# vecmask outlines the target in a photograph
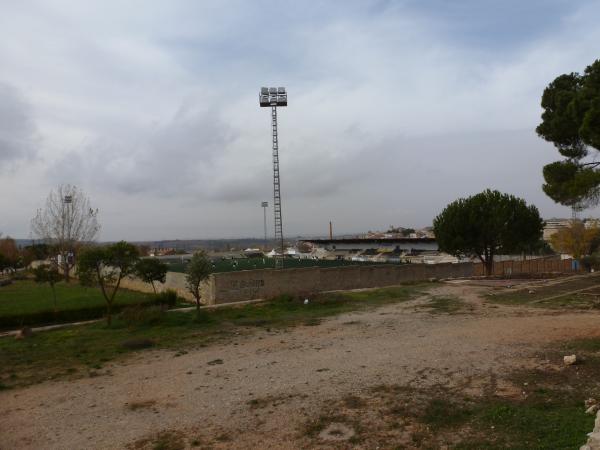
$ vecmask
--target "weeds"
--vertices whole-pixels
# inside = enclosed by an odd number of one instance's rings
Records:
[[[65,376],[64,367],[73,367],[83,374],[95,364],[114,360],[129,352],[149,348],[165,348],[178,350],[181,355],[185,348],[203,346],[216,341],[221,341],[240,334],[240,327],[260,327],[278,329],[301,325],[315,326],[324,318],[351,311],[357,311],[395,302],[407,301],[419,295],[430,284],[417,284],[386,289],[343,293],[323,294],[312,297],[310,303],[305,305],[303,298],[283,296],[268,302],[201,311],[198,317],[194,313],[176,312],[163,313],[158,307],[142,312],[133,309],[115,318],[113,325],[109,327],[101,323],[39,333],[27,340],[0,339],[0,382],[7,386],[22,386]],[[10,373],[17,371],[20,375],[19,380],[10,380]]]
[[[429,308],[430,312],[436,314],[453,314],[457,313],[465,308],[465,304],[460,298],[453,296],[433,296],[423,307]]]

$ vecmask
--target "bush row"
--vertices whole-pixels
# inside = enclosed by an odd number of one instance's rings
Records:
[[[54,310],[46,310],[25,314],[5,315],[0,318],[0,330],[14,329],[25,326],[39,326],[89,320],[97,319],[103,317],[106,313],[106,305],[101,306],[83,307],[79,309],[52,311]],[[140,301],[140,307],[162,306],[173,307],[179,299],[175,291],[166,291],[155,295],[149,295],[147,300]],[[118,296],[116,302],[113,306],[113,315],[129,307],[136,306],[131,304],[118,304]]]

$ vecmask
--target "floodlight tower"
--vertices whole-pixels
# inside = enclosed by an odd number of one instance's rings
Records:
[[[62,213],[63,213],[62,229],[63,239],[67,238],[66,239],[69,245],[72,243],[72,220],[73,222],[72,213],[72,209],[73,199],[72,195],[65,195],[63,198],[63,205],[64,205]],[[68,269],[68,264],[72,264],[74,256],[70,250],[65,256],[67,261],[63,262]]]
[[[267,206],[268,208],[268,203],[267,201],[263,201],[261,204],[264,214],[264,248],[266,252],[267,246],[267,227],[266,210]]]
[[[281,203],[280,177],[279,168],[278,143],[277,118],[277,106],[287,106],[287,95],[285,87],[262,87],[259,96],[259,101],[260,107],[271,107],[272,127],[272,139],[273,171],[274,199],[273,207],[274,211],[275,242],[279,247],[279,254],[275,253],[275,269],[283,268],[284,252],[284,245],[282,224]]]

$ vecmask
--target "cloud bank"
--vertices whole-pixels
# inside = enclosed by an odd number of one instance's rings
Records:
[[[530,2],[426,1],[313,2],[310,7],[291,1],[140,2],[78,2],[65,0],[6,4],[0,25],[13,39],[0,42],[0,106],[0,146],[0,161],[35,160],[0,181],[0,188],[24,192],[23,197],[4,201],[10,213],[0,227],[24,237],[29,218],[52,185],[71,182],[86,189],[101,211],[105,239],[154,239],[176,237],[260,236],[262,228],[260,202],[272,196],[269,110],[258,108],[257,93],[261,85],[286,85],[290,96],[289,107],[279,113],[284,224],[287,235],[325,233],[328,221],[333,220],[338,232],[356,232],[395,224],[425,227],[448,201],[491,187],[514,193],[538,205],[545,216],[567,215],[569,211],[552,203],[541,191],[541,167],[558,156],[551,146],[535,136],[534,129],[539,121],[539,100],[544,87],[558,74],[581,70],[596,58],[600,31],[595,25],[600,9],[596,2],[534,1]],[[32,145],[37,132],[42,140]]]

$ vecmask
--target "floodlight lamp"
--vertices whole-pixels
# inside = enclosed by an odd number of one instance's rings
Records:
[[[259,96],[259,102],[261,107],[268,107],[287,106],[287,93],[285,87],[262,87]]]
[[[268,207],[268,202],[264,201],[261,203],[261,206],[265,208]]]

